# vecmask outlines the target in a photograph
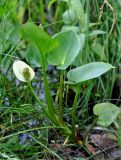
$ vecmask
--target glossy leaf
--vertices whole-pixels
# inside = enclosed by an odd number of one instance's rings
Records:
[[[90,63],[76,68],[69,71],[67,75],[69,80],[74,82],[77,83],[92,79],[98,77],[106,72],[111,69],[114,68],[111,64],[106,63],[102,62],[92,62],[94,63]]]
[[[60,32],[60,33],[55,35],[54,38],[54,39],[58,40],[59,45],[48,54],[48,60],[49,64],[59,66],[56,68],[61,69],[66,69],[74,60],[77,56],[80,50],[80,41],[79,37],[75,32],[71,31],[68,31],[64,32]]]
[[[28,23],[23,24],[21,28],[23,38],[33,45],[33,46],[39,50],[42,55],[43,53],[43,55],[51,50],[57,46],[57,42],[56,40],[51,38],[42,28],[43,27],[39,27],[35,25],[35,24],[31,22],[26,22]]]
[[[85,55],[83,54],[82,53],[83,49],[85,45],[85,35],[86,34],[82,33],[79,35],[80,41],[80,51],[78,55],[72,64],[73,65],[77,67],[81,65],[79,64],[82,64],[82,60],[83,58],[81,57]]]
[[[101,104],[96,104],[93,109],[94,114],[98,116],[98,120],[97,121],[99,125],[106,127],[110,125],[112,123],[113,123],[116,118],[121,111],[120,108],[119,109],[116,105],[109,103],[99,103]]]

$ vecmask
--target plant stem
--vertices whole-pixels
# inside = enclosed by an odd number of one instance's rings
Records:
[[[31,8],[30,3],[31,5],[31,0],[29,0],[28,3],[28,18],[30,21],[31,17]]]
[[[45,108],[45,107],[42,102],[41,99],[40,101],[34,90],[32,86],[31,87],[31,82],[27,82],[28,85],[32,93],[36,100],[43,110],[45,114],[49,119],[55,123],[55,121],[52,116],[50,116],[48,112]]]
[[[41,24],[44,25],[45,23],[45,17],[44,8],[44,4],[43,0],[40,0],[40,8],[41,20]]]
[[[44,59],[41,61],[43,62],[42,65],[43,73],[44,83],[44,87],[46,98],[46,99],[48,106],[48,110],[50,111],[51,115],[55,116],[55,113],[57,115],[56,109],[55,108],[53,104],[53,101],[50,91],[48,84],[46,72],[45,68]],[[42,58],[44,58],[43,56]]]
[[[63,99],[62,101],[63,97],[63,80],[64,72],[62,69],[60,76],[60,80],[59,93],[59,119],[62,124],[63,124]]]
[[[80,85],[79,84],[75,87],[78,87],[76,89],[76,93],[73,104],[72,108],[71,117],[72,115],[71,120],[72,134],[73,140],[76,141],[76,137],[75,133],[76,131],[75,127],[76,115],[76,108],[79,94]]]
[[[86,33],[86,64],[88,62],[89,52],[90,52],[89,49],[89,12],[90,0],[87,0],[86,2],[86,6],[87,20]]]
[[[58,4],[56,8],[54,19],[54,22],[56,22],[58,21],[58,17],[60,12],[61,12],[60,3],[58,1]],[[58,24],[56,23],[54,25],[54,31],[57,32],[58,30]]]
[[[63,133],[68,135],[69,137],[71,134],[71,132],[69,128],[64,124],[57,121],[57,119],[55,119],[54,115],[53,115],[49,113],[48,112],[45,108],[41,100],[40,101],[34,90],[32,86],[31,87],[31,82],[27,82],[30,89],[36,100],[43,110],[48,119],[50,119],[56,126],[57,127],[59,128],[60,126],[60,128],[63,132]]]

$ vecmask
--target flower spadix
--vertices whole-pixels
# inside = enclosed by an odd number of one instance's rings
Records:
[[[21,81],[25,82],[30,81],[35,77],[35,73],[33,69],[28,65],[24,62],[20,60],[15,60],[13,64],[13,69],[14,73],[18,80],[19,79]]]

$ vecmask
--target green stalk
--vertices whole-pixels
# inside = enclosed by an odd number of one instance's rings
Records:
[[[54,20],[54,22],[58,22],[59,13],[61,12],[60,3],[58,3],[55,13]],[[54,31],[57,32],[58,30],[58,24],[56,23],[54,23]]]
[[[56,113],[56,111],[53,105],[53,101],[50,91],[48,84],[46,73],[45,66],[44,64],[42,68],[43,69],[43,73],[44,83],[44,88],[46,96],[47,103],[49,108],[47,109],[49,109],[51,113]]]
[[[31,5],[30,7],[31,0],[29,0],[28,3],[28,19],[31,20]]]
[[[56,118],[57,112],[54,106],[53,105],[53,100],[51,95],[50,92],[47,80],[46,72],[44,62],[42,65],[43,71],[44,83],[46,98],[48,105],[48,109],[50,112],[52,116],[56,122],[56,124],[60,126],[61,128],[62,126],[62,130],[64,134],[70,135],[71,133],[70,129],[63,123],[63,117],[62,102],[62,97],[63,81],[63,77],[64,71],[61,72],[60,82],[59,95],[59,106],[60,104],[59,108],[60,106],[59,111],[60,111],[59,116],[60,120],[59,118],[60,121],[58,121],[57,116]]]
[[[48,106],[48,111],[49,109],[50,113],[54,120],[56,125],[60,125],[58,126],[62,127],[62,130],[64,134],[70,135],[71,133],[69,128],[63,123],[62,122],[64,121],[59,121],[58,120],[56,116],[57,116],[57,112],[54,106],[53,105],[53,100],[51,95],[50,92],[47,79],[45,67],[44,62],[42,65],[43,73],[44,83],[46,98]],[[61,112],[59,119],[61,117],[62,117],[61,119],[62,120],[63,116],[62,105],[62,88],[63,82],[63,78],[64,70],[61,74],[60,82],[61,86],[60,85],[61,91],[61,92],[59,91],[60,92],[59,103],[61,106],[60,108]]]
[[[31,87],[31,82],[27,82],[28,85],[32,93],[36,100],[43,110],[48,119],[49,119],[57,126],[61,127],[62,130],[64,134],[68,135],[69,137],[71,133],[71,132],[69,128],[65,125],[59,122],[58,124],[58,122],[55,118],[54,115],[53,115],[49,113],[48,112],[45,108],[41,100],[40,101],[34,90],[32,86]]]
[[[86,32],[86,64],[88,62],[89,52],[90,52],[89,49],[89,12],[90,0],[87,0],[86,5],[87,21]]]
[[[63,80],[64,72],[62,69],[60,76],[60,80],[59,93],[59,119],[62,124],[63,124]]]
[[[71,120],[72,134],[73,140],[76,141],[76,135],[75,134],[76,130],[75,126],[76,116],[76,109],[78,101],[79,92],[80,88],[80,87],[79,83],[76,87],[78,87],[76,89],[76,93],[73,104],[72,108],[71,117],[72,115]]]
[[[45,17],[44,8],[44,4],[43,0],[40,0],[40,8],[41,20],[42,25],[45,24]]]
[[[45,114],[49,119],[55,123],[56,123],[52,116],[50,116],[48,112],[45,108],[45,107],[42,102],[41,99],[40,101],[34,90],[32,86],[31,87],[31,82],[27,82],[28,85],[32,93],[36,100],[43,110]]]
[[[55,108],[53,104],[53,100],[51,94],[48,84],[46,72],[44,61],[44,57],[42,55],[42,67],[43,73],[44,83],[44,87],[46,98],[47,103],[48,105],[48,109],[50,112],[50,113],[53,117],[54,118],[55,117],[56,119],[55,115],[57,115],[56,109]]]

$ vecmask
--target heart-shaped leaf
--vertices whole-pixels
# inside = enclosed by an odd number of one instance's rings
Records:
[[[30,43],[36,48],[38,49],[40,53],[44,55],[45,54],[57,46],[57,41],[49,36],[43,29],[42,27],[39,27],[35,25],[35,24],[31,22],[28,22],[24,24],[21,27],[22,35],[25,39],[26,40]]]
[[[96,104],[93,109],[94,114],[98,116],[98,121],[97,119],[98,124],[105,127],[109,126],[113,121],[114,123],[114,121],[118,115],[121,111],[120,108],[119,108],[115,105],[111,103],[99,103],[101,104]]]
[[[92,79],[98,77],[106,72],[111,69],[114,68],[111,64],[106,63],[102,62],[92,62],[94,63],[90,63],[76,68],[69,71],[67,75],[67,76],[69,80],[74,82],[77,83]]]
[[[71,31],[67,31],[65,32],[61,32],[55,35],[54,38],[56,40],[57,40],[59,45],[51,51],[48,55],[48,60],[49,64],[53,65],[57,65],[58,67],[56,68],[61,69],[66,69],[74,60],[77,56],[80,50],[80,41],[79,37],[75,32]]]

